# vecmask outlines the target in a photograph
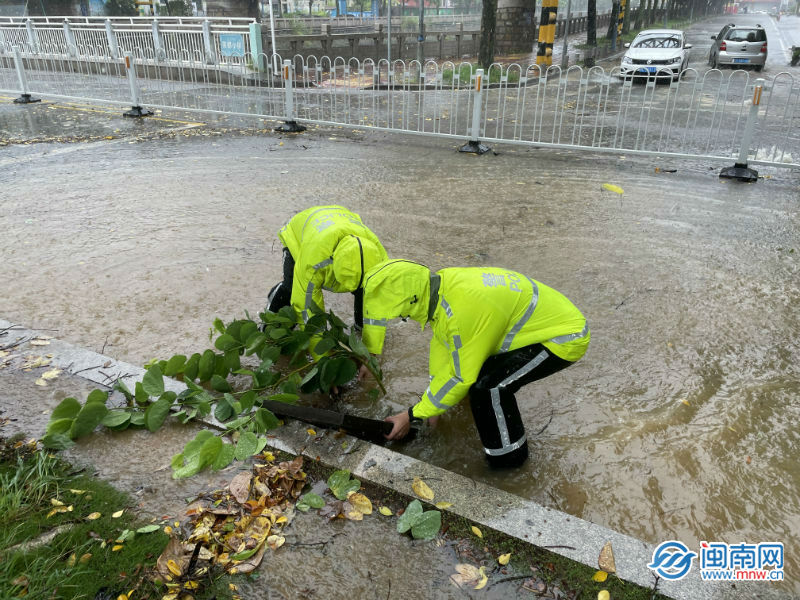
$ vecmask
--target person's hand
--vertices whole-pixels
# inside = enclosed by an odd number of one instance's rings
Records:
[[[407,411],[404,411],[393,416],[387,417],[384,420],[393,424],[392,430],[389,434],[384,436],[389,440],[403,439],[409,432],[410,428],[409,416]]]
[[[371,374],[370,370],[368,368],[365,364],[362,364],[359,369],[358,374],[358,381],[364,381],[367,376]]]

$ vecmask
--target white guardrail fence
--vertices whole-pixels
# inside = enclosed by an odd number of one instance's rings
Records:
[[[29,24],[10,31],[0,23],[0,91],[20,95],[19,102],[35,96],[170,109],[252,116],[278,120],[385,130],[471,141],[474,149],[483,147],[477,142],[496,142],[625,154],[668,156],[800,168],[800,81],[788,73],[779,73],[767,79],[753,77],[749,71],[687,70],[675,80],[665,71],[643,83],[619,78],[619,69],[570,67],[541,69],[536,65],[494,64],[485,72],[468,63],[367,60],[321,57],[286,59],[265,54],[246,44],[244,52],[225,53],[225,32],[202,25],[190,33],[175,31],[174,44],[145,42],[145,37],[124,36],[112,25],[102,41],[76,32],[44,35]],[[226,33],[242,31],[252,25],[234,23]]]

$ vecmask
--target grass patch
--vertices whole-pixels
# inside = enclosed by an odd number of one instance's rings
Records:
[[[105,589],[106,597],[115,598],[135,589],[135,598],[160,598],[167,593],[165,586],[151,579],[150,572],[169,539],[161,527],[149,533],[134,533],[144,525],[130,508],[133,504],[131,498],[105,482],[83,473],[76,473],[72,466],[42,451],[35,451],[35,445],[0,440],[0,542],[0,589],[9,597],[93,600],[100,590]],[[213,581],[195,598],[231,598],[225,582]],[[100,513],[98,518],[88,519],[92,513]],[[122,509],[120,517],[112,516]]]

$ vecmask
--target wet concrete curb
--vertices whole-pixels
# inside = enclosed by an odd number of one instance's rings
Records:
[[[532,544],[596,569],[600,552],[606,542],[612,542],[618,576],[622,579],[651,589],[655,582],[654,573],[647,568],[655,547],[648,543],[553,509],[393,451],[349,436],[335,438],[330,431],[310,439],[304,424],[292,422],[278,430],[269,443],[273,447],[296,455],[301,454],[335,468],[350,470],[354,476],[408,496],[414,496],[411,486],[414,477],[436,482],[437,499],[453,503],[448,512],[526,543]],[[99,385],[110,386],[119,378],[131,388],[144,376],[144,369],[51,337],[45,353],[52,354],[52,365]],[[695,568],[681,581],[658,581],[658,591],[677,600],[729,600],[751,598],[753,590],[737,589],[728,584],[705,582],[700,579],[699,569]],[[0,346],[22,342],[15,349],[23,351],[30,338],[47,337],[47,332],[32,330],[0,319],[0,331],[7,331]],[[180,382],[165,377],[165,387],[178,393],[186,387]],[[211,417],[206,423],[216,428],[221,424]],[[44,353],[46,347],[36,346],[36,352]]]

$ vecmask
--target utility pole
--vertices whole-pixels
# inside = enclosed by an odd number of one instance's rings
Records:
[[[417,57],[418,63],[419,61],[421,72],[423,68],[424,50],[424,43],[425,39],[424,30],[424,0],[419,0],[420,4],[419,21],[419,29],[418,40]]]
[[[570,26],[571,0],[568,0],[567,3],[566,18],[562,53],[561,66],[562,70],[567,68],[568,64],[568,38]]]

